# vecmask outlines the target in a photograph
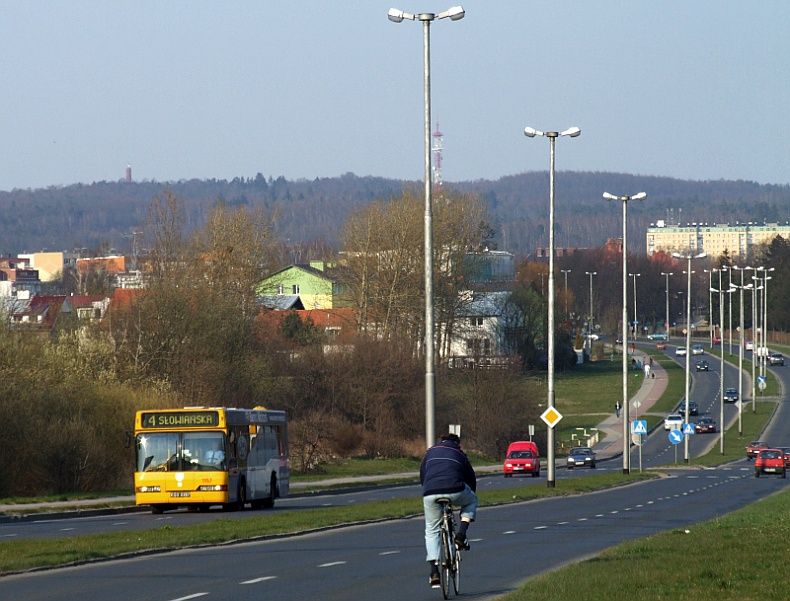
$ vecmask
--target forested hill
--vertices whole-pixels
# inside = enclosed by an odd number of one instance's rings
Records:
[[[339,177],[292,181],[267,178],[260,174],[253,178],[194,180],[174,182],[101,182],[33,190],[0,191],[0,257],[44,250],[103,249],[114,248],[123,253],[131,253],[131,231],[142,229],[152,199],[170,191],[185,202],[188,226],[202,226],[208,208],[219,199],[231,205],[262,206],[277,213],[279,234],[289,244],[320,242],[336,247],[344,218],[354,206],[400,194],[405,187],[422,191],[422,183],[347,174]],[[629,248],[645,249],[645,228],[660,219],[674,219],[682,223],[787,222],[790,218],[790,185],[765,185],[744,181],[687,181],[668,178],[593,172],[557,172],[555,189],[556,239],[557,247],[594,247],[622,234],[620,203],[603,201],[603,191],[618,195],[648,192],[647,200],[628,204]],[[548,247],[548,172],[531,172],[488,181],[445,183],[445,187],[477,194],[487,200],[497,233],[497,248],[525,256],[539,246]]]

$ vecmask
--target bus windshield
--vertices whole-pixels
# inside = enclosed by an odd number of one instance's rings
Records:
[[[160,432],[147,432],[136,437],[136,472],[165,471],[211,471],[226,470],[225,434],[221,432],[186,432],[182,433]]]

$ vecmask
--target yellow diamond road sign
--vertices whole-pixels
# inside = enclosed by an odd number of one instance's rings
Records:
[[[554,407],[550,407],[541,415],[541,419],[552,429],[563,417]]]

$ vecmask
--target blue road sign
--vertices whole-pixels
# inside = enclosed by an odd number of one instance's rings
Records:
[[[635,420],[632,425],[632,434],[647,434],[647,422],[644,420]]]
[[[766,376],[760,375],[758,375],[757,378],[758,383],[765,383],[766,381]]]
[[[689,424],[684,424],[683,430],[683,434],[686,435],[691,435],[695,434],[695,427],[693,423],[687,423]]]
[[[669,434],[669,441],[674,444],[679,444],[683,439],[683,433],[679,430],[672,430]]]

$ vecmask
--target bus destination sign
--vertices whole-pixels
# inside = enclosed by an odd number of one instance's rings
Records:
[[[192,428],[219,427],[219,413],[216,411],[202,411],[172,412],[147,412],[142,414],[141,419],[141,427],[146,428]]]

